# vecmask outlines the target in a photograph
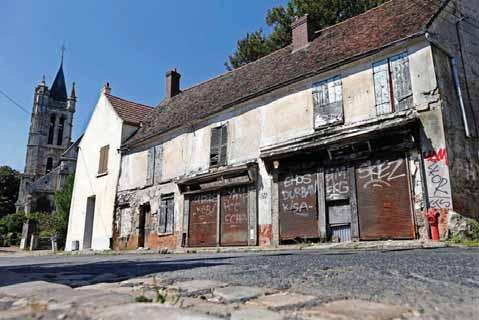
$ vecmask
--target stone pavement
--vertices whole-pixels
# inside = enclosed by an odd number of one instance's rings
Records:
[[[330,320],[360,320],[419,319],[420,313],[405,307],[360,300],[323,301],[321,297],[265,288],[236,286],[209,280],[175,281],[163,281],[155,276],[148,276],[119,282],[97,284],[73,288],[69,286],[42,281],[34,281],[0,287],[0,319],[76,319],[80,320],[93,319],[113,320],[130,319],[151,319],[156,318],[165,320],[194,319],[200,320],[219,319],[244,320],[248,319],[275,320],[286,319],[309,320],[319,319]]]

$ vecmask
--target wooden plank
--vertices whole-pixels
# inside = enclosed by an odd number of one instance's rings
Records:
[[[352,240],[359,240],[360,235],[359,232],[358,211],[357,198],[357,192],[355,174],[355,168],[352,163],[348,168],[349,183],[350,191],[350,195],[351,217],[351,236]]]
[[[325,180],[325,173],[323,168],[321,168],[318,174],[317,192],[318,196],[318,211],[319,217],[318,221],[320,237],[322,241],[327,241],[328,235],[327,213],[326,204]]]

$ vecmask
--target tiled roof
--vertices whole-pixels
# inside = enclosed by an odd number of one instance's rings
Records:
[[[393,43],[424,33],[429,24],[440,10],[442,0],[391,0],[378,7],[343,22],[320,31],[315,39],[306,48],[293,52],[290,45],[256,61],[185,90],[172,98],[163,100],[143,121],[143,125],[135,136],[127,144],[134,144],[150,137],[203,118],[258,95],[318,73],[341,63],[345,63],[371,53]]]
[[[144,119],[147,114],[153,110],[153,108],[146,105],[141,104],[129,101],[112,95],[106,94],[106,96],[115,110],[123,121],[131,125],[139,126],[141,121]]]

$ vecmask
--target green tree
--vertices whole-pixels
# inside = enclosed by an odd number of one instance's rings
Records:
[[[320,30],[324,28],[335,24],[366,11],[378,5],[383,3],[388,0],[290,0],[286,7],[280,6],[269,9],[266,15],[266,24],[273,29],[269,35],[264,35],[263,31],[261,30],[248,34],[237,42],[237,46],[235,52],[230,56],[225,66],[230,70],[254,61],[276,50],[291,44],[291,24],[295,18],[308,14],[314,30]]]
[[[74,183],[74,176],[70,175],[67,179],[65,184],[63,188],[55,193],[55,201],[56,211],[53,215],[53,220],[51,224],[52,233],[56,234],[58,238],[58,242],[60,246],[63,246],[65,242],[67,233],[69,215]]]
[[[16,211],[15,204],[18,194],[20,182],[20,173],[13,169],[8,166],[0,166],[0,218],[8,214],[10,214]]]

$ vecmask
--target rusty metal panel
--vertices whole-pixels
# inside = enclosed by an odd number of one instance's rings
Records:
[[[351,229],[350,225],[339,225],[341,226],[336,226],[331,228],[332,236],[333,241],[342,242],[350,242],[351,240]]]
[[[220,243],[223,246],[248,245],[248,190],[246,186],[242,186],[224,190],[221,195],[221,210]]]
[[[205,194],[192,195],[190,198],[188,241],[189,246],[193,247],[206,246],[216,246],[217,226],[217,215],[218,211],[217,200],[217,193],[203,193]]]
[[[280,231],[280,240],[289,240],[297,238],[319,238],[318,217],[317,194],[316,186],[317,184],[317,177],[315,173],[291,173],[280,176],[279,187],[279,209]]]
[[[358,205],[359,217],[360,239],[365,240],[394,239],[414,239],[414,231],[406,161],[402,158],[395,159],[380,159],[367,161],[359,165],[356,170]]]

